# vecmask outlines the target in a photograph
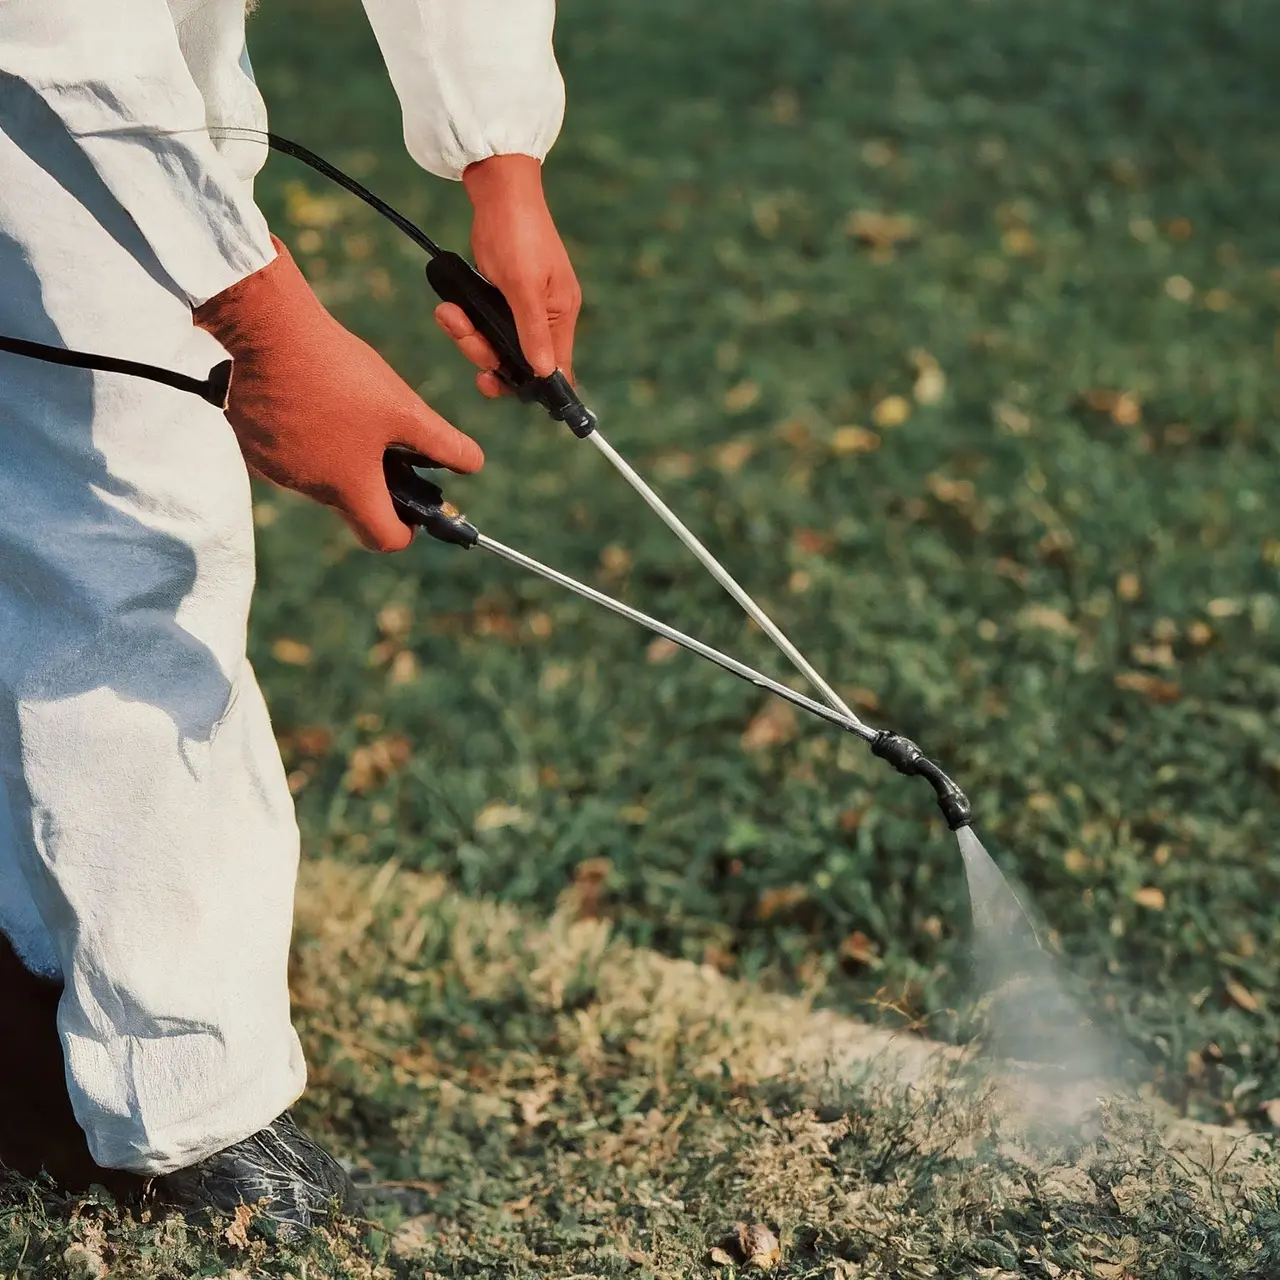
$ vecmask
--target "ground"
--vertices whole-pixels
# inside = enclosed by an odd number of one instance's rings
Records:
[[[791,0],[564,1],[557,38],[570,104],[546,183],[587,295],[575,365],[605,431],[871,720],[917,739],[972,795],[982,838],[1034,901],[1069,972],[1150,1087],[1144,1104],[1114,1103],[1062,1149],[1029,1164],[1002,1135],[989,1103],[934,1081],[896,1089],[865,1065],[866,1021],[954,1041],[970,987],[968,910],[960,861],[927,793],[831,730],[504,563],[433,544],[375,561],[328,514],[262,490],[253,653],[274,711],[306,838],[294,989],[314,1080],[302,1114],[374,1184],[374,1264],[402,1275],[686,1275],[744,1258],[734,1224],[766,1224],[781,1242],[780,1275],[1274,1276],[1280,1220],[1267,1137],[1280,1117],[1277,789],[1280,785],[1280,459],[1278,455],[1280,15],[1263,0]],[[445,486],[481,529],[783,676],[783,662],[591,448],[519,405],[486,405],[433,321],[420,252],[353,199],[280,156],[260,180],[261,203],[330,307],[487,450],[486,472]],[[466,197],[417,170],[403,151],[396,103],[355,0],[270,0],[251,21],[252,48],[276,128],[348,168],[450,247],[466,248]],[[70,1211],[45,1188],[13,1187],[0,1268],[113,1264],[118,1274],[301,1270],[287,1252],[265,1262],[230,1240],[129,1223],[96,1203]],[[309,1255],[307,1275],[360,1273],[345,1236]],[[1243,1146],[1231,1148],[1169,1136],[1174,1115],[1224,1126]]]

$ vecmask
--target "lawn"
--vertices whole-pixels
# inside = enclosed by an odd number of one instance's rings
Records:
[[[545,180],[585,290],[576,369],[604,430],[872,724],[912,736],[966,788],[987,847],[1030,894],[1068,971],[1164,1107],[1263,1137],[1280,1122],[1280,796],[1280,165],[1280,12],[1263,0],[645,0],[562,0],[557,42],[570,104]],[[314,1083],[305,1113],[383,1189],[375,1253],[398,1274],[688,1275],[737,1221],[771,1223],[792,1276],[1272,1276],[1280,1273],[1276,1179],[1198,1172],[1125,1111],[1051,1164],[1088,1182],[1050,1186],[995,1144],[981,1104],[960,1106],[975,1146],[918,1137],[922,1105],[832,1072],[832,1047],[786,1058],[789,1032],[859,1019],[956,1039],[970,992],[970,919],[961,862],[923,784],[899,777],[858,743],[502,561],[429,543],[381,560],[361,551],[331,515],[264,488],[258,506],[260,582],[250,640],[294,785],[309,863],[300,898],[297,990]],[[332,310],[487,450],[485,472],[445,486],[479,528],[789,680],[786,664],[591,447],[521,405],[485,403],[434,321],[420,252],[370,210],[287,158],[273,157],[259,185],[260,203]],[[278,130],[346,167],[449,247],[466,249],[466,196],[418,170],[403,152],[397,105],[356,0],[267,0],[251,22],[253,58]],[[58,1204],[26,1190],[9,1219],[37,1253],[65,1242]],[[173,1239],[146,1266],[214,1267],[212,1247]],[[103,1226],[90,1214],[129,1260],[150,1228]],[[359,1263],[316,1256],[307,1274],[359,1274]]]

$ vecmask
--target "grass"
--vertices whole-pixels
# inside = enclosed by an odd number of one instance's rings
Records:
[[[678,1277],[706,1265],[724,1275],[759,1273],[739,1244],[737,1225],[767,1229],[781,1256],[767,1269],[781,1277],[1264,1277],[1275,1273],[1280,1207],[1267,1147],[1242,1135],[1207,1135],[1137,1103],[1103,1105],[1079,1128],[1034,1145],[965,1062],[729,979],[709,968],[612,940],[584,880],[547,922],[453,892],[443,878],[389,865],[372,873],[327,860],[307,866],[301,898],[295,989],[300,1026],[315,1065],[306,1111],[365,1181],[371,1216],[296,1252],[243,1223],[206,1231],[136,1222],[99,1199],[67,1208],[29,1188],[8,1205],[0,1275],[21,1249],[32,1264],[142,1277],[212,1274],[398,1277],[487,1275]]]
[[[1275,813],[1280,774],[1280,460],[1275,443],[1280,286],[1278,16],[1263,0],[707,1],[564,0],[557,37],[570,108],[546,181],[587,293],[576,365],[605,431],[873,722],[913,736],[965,786],[996,859],[1025,885],[1107,1028],[1135,1052],[1160,1104],[1192,1119],[1266,1131],[1280,1091]],[[1279,1271],[1275,1195],[1234,1167],[1198,1174],[1155,1117],[1113,1113],[1047,1183],[983,1137],[981,1105],[900,1092],[785,1056],[789,1033],[851,1014],[955,1037],[968,986],[968,916],[960,861],[925,792],[821,725],[788,717],[740,683],[501,563],[431,545],[378,561],[360,552],[328,514],[264,490],[252,651],[273,708],[312,862],[300,906],[299,1013],[315,1080],[308,1115],[385,1187],[378,1267],[434,1274],[687,1274],[737,1221],[773,1224],[788,1275],[1268,1276]],[[594,452],[518,406],[484,404],[433,322],[419,254],[365,207],[279,156],[259,182],[261,204],[332,308],[487,449],[485,473],[445,487],[484,530],[783,676],[780,659]],[[252,19],[253,56],[278,129],[345,166],[451,247],[466,248],[465,196],[417,171],[402,151],[397,107],[357,5],[275,0]],[[535,976],[552,917],[588,886],[595,952],[551,990]],[[127,1271],[216,1265],[212,1236],[162,1240],[107,1213]],[[29,1261],[91,1226],[25,1187],[7,1213]],[[906,1117],[933,1104],[957,1118],[964,1153],[918,1149]],[[329,874],[369,910],[340,938],[313,922]],[[390,924],[367,884],[393,861],[398,884],[416,911]],[[704,973],[721,973],[694,1017],[657,975]],[[710,1000],[746,1002],[774,1030],[723,1030]],[[776,1056],[734,1068],[729,1046],[763,1036]],[[345,1273],[341,1240],[307,1274]],[[285,1250],[266,1273],[301,1266]]]

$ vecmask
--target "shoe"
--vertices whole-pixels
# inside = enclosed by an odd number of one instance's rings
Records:
[[[263,1216],[275,1223],[280,1234],[291,1237],[330,1220],[333,1202],[343,1214],[355,1214],[361,1206],[351,1179],[339,1163],[299,1129],[288,1111],[264,1129],[190,1166],[152,1179],[145,1194],[148,1201],[182,1210],[191,1221],[207,1208],[224,1215],[233,1215],[238,1206],[261,1204]]]

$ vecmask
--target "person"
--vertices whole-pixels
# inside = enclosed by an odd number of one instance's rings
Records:
[[[285,1231],[321,1223],[332,1203],[354,1207],[348,1174],[292,1121],[307,1071],[290,1015],[287,970],[300,835],[266,706],[245,651],[254,572],[250,472],[334,507],[370,550],[402,550],[413,534],[396,516],[380,467],[385,448],[404,445],[462,473],[482,466],[480,446],[429,408],[389,366],[325,310],[253,201],[253,184],[267,149],[237,130],[266,128],[266,114],[245,48],[245,0],[9,0],[0,10],[0,333],[198,374],[231,356],[234,364],[227,411],[154,381],[0,355],[0,1161],[28,1175],[42,1168],[71,1188],[97,1181],[197,1213],[259,1201]],[[561,129],[565,95],[553,48],[554,0],[363,0],[402,110],[405,146],[424,171],[464,183],[473,207],[472,246],[477,265],[512,301],[525,354],[538,374],[570,369],[579,287],[542,192],[541,165]],[[499,395],[493,354],[456,307],[441,306],[436,319],[477,367],[480,391]]]

